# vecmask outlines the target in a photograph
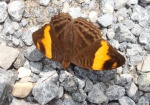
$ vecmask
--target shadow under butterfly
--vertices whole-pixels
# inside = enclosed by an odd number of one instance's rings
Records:
[[[47,58],[52,59],[58,62],[62,62],[62,67],[65,69],[69,67],[71,62],[72,63],[80,67],[81,67],[94,70],[109,70],[114,69],[121,66],[125,63],[125,58],[105,40],[102,37],[100,30],[91,22],[79,17],[80,18],[72,19],[72,17],[67,13],[58,13],[60,14],[53,16],[50,22],[50,23],[45,25],[40,29],[33,33],[32,37],[33,39],[34,44],[36,45],[37,49],[41,51]]]

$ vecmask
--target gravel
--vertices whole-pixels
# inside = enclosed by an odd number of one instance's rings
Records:
[[[1,0],[0,3],[0,65],[0,105],[72,105],[142,105],[150,105],[150,66],[149,67],[150,58],[150,5],[149,7],[150,0]],[[89,21],[91,21],[101,30],[104,39],[108,40],[112,46],[125,56],[126,60],[125,65],[114,70],[102,71],[94,71],[85,69],[72,64],[69,68],[64,70],[62,67],[61,62],[54,61],[47,58],[39,51],[37,49],[33,43],[32,38],[32,33],[39,29],[44,24],[48,24],[53,16],[61,12],[68,13],[74,18],[82,17]]]

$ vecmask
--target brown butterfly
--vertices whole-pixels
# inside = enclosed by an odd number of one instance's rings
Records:
[[[107,70],[114,69],[118,67],[123,65],[125,62],[125,58],[105,40],[102,37],[100,30],[90,22],[84,19],[79,17],[80,18],[72,19],[72,17],[67,13],[61,13],[57,15],[56,15],[52,18],[50,23],[45,25],[40,29],[33,33],[32,38],[33,36],[33,41],[37,48],[48,58],[62,63],[63,68],[68,68],[70,64],[71,63],[84,68],[96,70]]]

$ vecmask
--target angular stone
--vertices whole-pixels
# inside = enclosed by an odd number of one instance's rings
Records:
[[[25,51],[25,56],[28,60],[33,61],[38,61],[42,59],[44,57],[42,53],[37,49],[36,48],[35,46],[30,46],[32,47],[28,47]]]
[[[98,22],[104,27],[106,27],[112,24],[113,23],[113,19],[114,19],[112,14],[108,13],[106,14],[105,14],[98,18]]]
[[[126,96],[123,96],[123,97],[119,99],[119,101],[120,105],[136,105],[134,101],[130,98]]]
[[[74,76],[74,80],[78,85],[79,90],[80,89],[84,89],[83,88],[85,85],[85,81],[82,79],[75,77]]]
[[[62,82],[66,79],[64,78],[68,78],[66,77],[70,75],[67,71],[61,70],[60,73],[59,77],[59,81]]]
[[[12,64],[18,56],[19,55],[19,51],[16,49],[10,47],[4,46],[0,46],[0,67],[2,67],[2,68],[7,70]]]
[[[100,0],[100,8],[103,13],[113,13],[114,11],[114,0]]]
[[[13,64],[13,65],[15,68],[19,68],[19,67],[23,66],[24,62],[25,62],[25,58],[23,53],[19,53],[19,54],[17,58]]]
[[[92,89],[88,94],[88,98],[87,96],[88,101],[92,102],[93,103],[99,104],[105,102],[109,101],[108,100],[104,93],[99,87],[99,85],[94,85]]]
[[[7,6],[6,2],[0,2],[0,23],[3,22],[4,22],[8,15],[7,10]]]
[[[142,65],[141,70],[139,71],[144,72],[149,72],[150,70],[150,64],[149,66],[150,59],[150,55],[148,55],[145,59],[143,64]]]
[[[89,79],[85,82],[85,85],[84,92],[90,92],[92,90],[93,86],[92,80],[91,82]]]
[[[61,104],[64,105],[76,105],[74,101],[71,99],[65,99],[63,103]]]
[[[140,33],[139,40],[140,45],[141,44],[148,45],[150,42],[150,36],[148,32],[144,32],[144,31]]]
[[[150,0],[139,0],[143,3],[150,3]]]
[[[106,91],[106,96],[107,96],[109,100],[117,100],[124,96],[125,93],[125,89],[122,87],[118,85],[113,85],[109,87]]]
[[[23,67],[21,67],[18,69],[19,75],[18,73],[18,78],[22,78],[27,77],[31,75],[31,70]]]
[[[115,0],[115,9],[117,10],[123,7],[124,5],[125,7],[125,3],[126,4],[128,0]]]
[[[35,85],[32,91],[33,96],[34,94],[34,99],[38,101],[38,103],[42,105],[46,104],[52,100],[53,99],[57,97],[59,93],[59,87],[53,82],[49,79],[44,79],[44,81],[41,77],[41,79],[39,79],[37,83]]]
[[[89,17],[91,21],[92,22],[96,22],[98,18],[97,16],[97,12],[96,11],[92,11],[89,13]]]
[[[11,16],[14,21],[20,21],[22,18],[23,13],[25,9],[25,5],[24,2],[20,1],[12,1],[14,2],[10,2],[8,5],[8,12],[10,16]]]
[[[67,13],[67,12],[69,9],[69,3],[67,2],[65,2],[63,7],[62,12]]]
[[[81,102],[85,101],[87,96],[86,93],[84,93],[83,89],[81,93],[81,90],[80,92],[76,92],[72,93],[72,97],[75,101],[80,102]]]
[[[149,101],[146,97],[142,96],[141,96],[138,101],[138,104],[136,105],[149,105]]]
[[[13,85],[12,95],[16,97],[23,98],[27,97],[31,91],[34,85],[32,84],[34,83],[28,82],[16,82],[14,86]]]
[[[138,87],[134,84],[136,83],[132,82],[128,90],[127,91],[127,95],[132,98],[133,97],[135,96],[138,90]]]
[[[41,72],[43,67],[42,63],[38,62],[30,62],[31,71],[34,73],[40,73]]]
[[[39,4],[43,6],[47,6],[49,4],[50,0],[40,0],[39,3]]]
[[[81,8],[79,7],[74,8],[76,7],[70,7],[72,8],[69,8],[68,12],[72,17],[73,18],[81,17]]]
[[[82,3],[86,0],[74,0],[78,3]]]
[[[143,91],[147,91],[145,92],[150,91],[150,73],[148,72],[149,73],[144,73],[138,77],[138,81],[139,89]]]

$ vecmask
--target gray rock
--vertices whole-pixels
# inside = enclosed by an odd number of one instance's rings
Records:
[[[144,44],[145,45],[146,44],[147,46],[150,42],[150,36],[148,32],[146,32],[142,31],[140,34],[139,38],[139,42],[140,44]]]
[[[116,31],[116,34],[114,38],[120,42],[126,41],[127,42],[135,42],[136,40],[135,36],[133,35],[127,27],[122,24],[119,24],[119,26]]]
[[[128,8],[122,7],[124,8],[120,8],[117,12],[116,10],[116,16],[118,21],[120,22],[126,18],[128,17],[128,11],[130,11],[126,9]]]
[[[61,70],[59,76],[59,81],[62,82],[66,79],[64,78],[66,78],[70,75],[69,74],[67,71]]]
[[[59,98],[63,97],[64,91],[64,89],[61,85],[59,88],[58,98]]]
[[[104,71],[96,71],[95,73],[97,74],[97,78],[98,80],[103,82],[107,82],[112,79],[113,79],[116,73],[116,70],[112,70],[108,71],[110,70],[106,70]]]
[[[14,21],[20,21],[22,18],[23,13],[25,9],[25,5],[23,1],[12,1],[14,2],[10,2],[8,5],[8,12],[11,17]]]
[[[127,46],[127,42],[122,42],[124,43],[120,43],[119,46],[119,50],[123,52],[126,51]]]
[[[2,67],[2,68],[7,70],[12,64],[16,59],[18,57],[19,53],[20,52],[16,49],[10,47],[4,46],[0,46],[0,56],[1,54],[0,59],[0,67]]]
[[[150,3],[150,0],[139,0],[143,3]]]
[[[19,38],[23,35],[23,31],[24,30],[20,29],[16,31],[15,31],[13,35],[15,38]]]
[[[44,67],[43,71],[48,71],[52,69],[56,69],[61,70],[63,69],[61,63],[59,62],[54,61],[47,58],[45,58],[43,62],[44,62]]]
[[[12,22],[13,29],[16,31],[16,30],[20,29],[20,27],[19,23],[15,22]]]
[[[117,10],[121,8],[126,5],[126,4],[128,0],[115,0],[115,9]]]
[[[145,45],[144,48],[148,51],[150,51],[150,45],[148,44],[149,45]]]
[[[34,99],[38,101],[38,103],[41,103],[39,104],[43,105],[49,102],[53,99],[57,97],[59,93],[59,87],[53,82],[49,79],[43,80],[42,78],[38,80],[34,87],[32,91],[33,96],[34,94]]]
[[[148,92],[144,94],[144,97],[148,99],[149,103],[150,101],[150,92]]]
[[[61,86],[63,86],[66,91],[73,92],[77,90],[77,85],[73,79],[74,78],[70,76],[66,78],[65,79],[61,84]]]
[[[120,105],[136,105],[134,101],[130,98],[126,96],[123,96],[123,97],[119,99],[119,101]]]
[[[4,71],[6,70],[0,69],[0,105],[4,105],[6,100],[8,99],[9,94],[11,94],[12,86],[14,84],[17,77],[16,73],[13,71],[6,71],[8,72]]]
[[[5,21],[3,28],[2,33],[6,35],[10,35],[14,33],[14,28],[13,28],[11,20],[10,20],[8,17]]]
[[[85,101],[87,96],[86,93],[84,93],[83,89],[81,93],[81,90],[80,92],[76,92],[72,93],[72,97],[75,101],[80,102],[81,102]]]
[[[78,3],[82,3],[86,0],[74,0]]]
[[[97,16],[97,12],[96,11],[92,11],[89,13],[89,17],[91,21],[92,22],[96,22],[98,18]]]
[[[118,85],[113,85],[109,87],[106,91],[106,96],[107,96],[109,100],[117,100],[124,96],[125,94],[125,89],[122,87]]]
[[[32,72],[35,73],[40,73],[41,72],[43,67],[42,63],[38,62],[30,62],[30,67]]]
[[[13,64],[14,67],[17,68],[22,67],[25,61],[25,59],[23,53],[19,53],[18,57],[17,58]]]
[[[11,104],[9,105],[38,105],[40,104],[32,103],[28,102],[23,99],[19,99],[13,98]]]
[[[132,82],[128,90],[127,91],[127,95],[132,98],[133,96],[134,98],[138,90],[138,87],[134,84],[136,83]]]
[[[50,0],[40,0],[39,3],[39,4],[43,6],[47,6],[49,4]]]
[[[28,60],[33,61],[38,61],[42,59],[43,58],[43,54],[37,49],[36,48],[35,46],[30,46],[32,47],[28,47],[25,51],[25,56]]]
[[[149,20],[150,18],[148,11],[144,8],[139,5],[135,5],[133,9],[133,13],[131,15],[131,19],[134,21],[138,21],[141,26],[146,27],[150,24]]]
[[[68,12],[72,17],[73,18],[81,17],[82,13],[81,12],[81,8],[79,7],[74,8],[76,7],[70,7],[72,8],[69,8]]]
[[[112,14],[108,13],[106,14],[105,14],[98,18],[98,22],[104,27],[106,27],[112,24],[113,23],[113,19],[114,19]]]
[[[117,40],[113,39],[112,39],[109,41],[112,46],[117,49],[119,48],[119,42]]]
[[[136,105],[149,105],[149,101],[146,97],[142,96],[141,96],[138,101],[138,104]]]
[[[75,82],[77,83],[79,89],[83,89],[83,88],[85,85],[85,81],[84,80],[77,77],[73,77]]]
[[[52,81],[56,83],[57,81],[58,83],[58,72],[57,74],[56,70],[50,70],[52,71],[44,72],[40,72],[39,76],[45,79],[47,79],[47,78]]]
[[[28,20],[26,19],[22,19],[21,22],[22,26],[24,27],[28,24]]]
[[[138,0],[128,0],[127,3],[129,5],[133,5],[138,4]]]
[[[131,30],[132,34],[136,35],[134,36],[139,36],[140,34],[141,32],[142,34],[142,27],[138,24],[134,24],[133,28]]]
[[[114,11],[114,0],[100,0],[100,8],[103,13],[113,13]]]
[[[53,100],[48,104],[53,105],[62,105],[63,101],[64,100],[59,99],[57,100]]]
[[[98,87],[101,87],[97,84],[93,86],[92,90],[88,93],[88,98],[87,96],[88,101],[91,101],[89,102],[99,104],[102,103],[109,101],[108,100],[103,91]]]
[[[113,38],[115,35],[115,33],[113,29],[108,29],[107,32],[107,34],[106,34],[108,38],[109,39],[113,39]]]
[[[74,101],[71,99],[65,99],[63,103],[61,104],[64,105],[76,105]]]
[[[143,72],[149,72],[150,70],[150,64],[149,66],[150,59],[150,55],[148,55],[145,59],[143,63],[140,71]]]
[[[80,76],[78,77],[86,78],[87,76],[88,71],[86,69],[78,67],[77,65],[74,69],[75,75]]]
[[[88,78],[88,80],[86,80],[85,85],[84,92],[90,92],[92,90],[93,86],[92,80],[91,82]]]
[[[8,15],[7,10],[7,6],[6,2],[0,2],[0,14],[1,12],[0,17],[0,23],[3,22],[4,22]]]
[[[20,39],[18,39],[13,37],[12,40],[13,45],[17,47],[17,45],[18,47],[20,43]]]
[[[150,91],[150,78],[149,80],[150,76],[150,73],[144,73],[138,77],[138,82],[139,88],[140,90],[148,92],[146,91]]]
[[[132,20],[126,19],[122,21],[123,25],[124,25],[129,29],[135,28],[134,27],[135,24]]]

